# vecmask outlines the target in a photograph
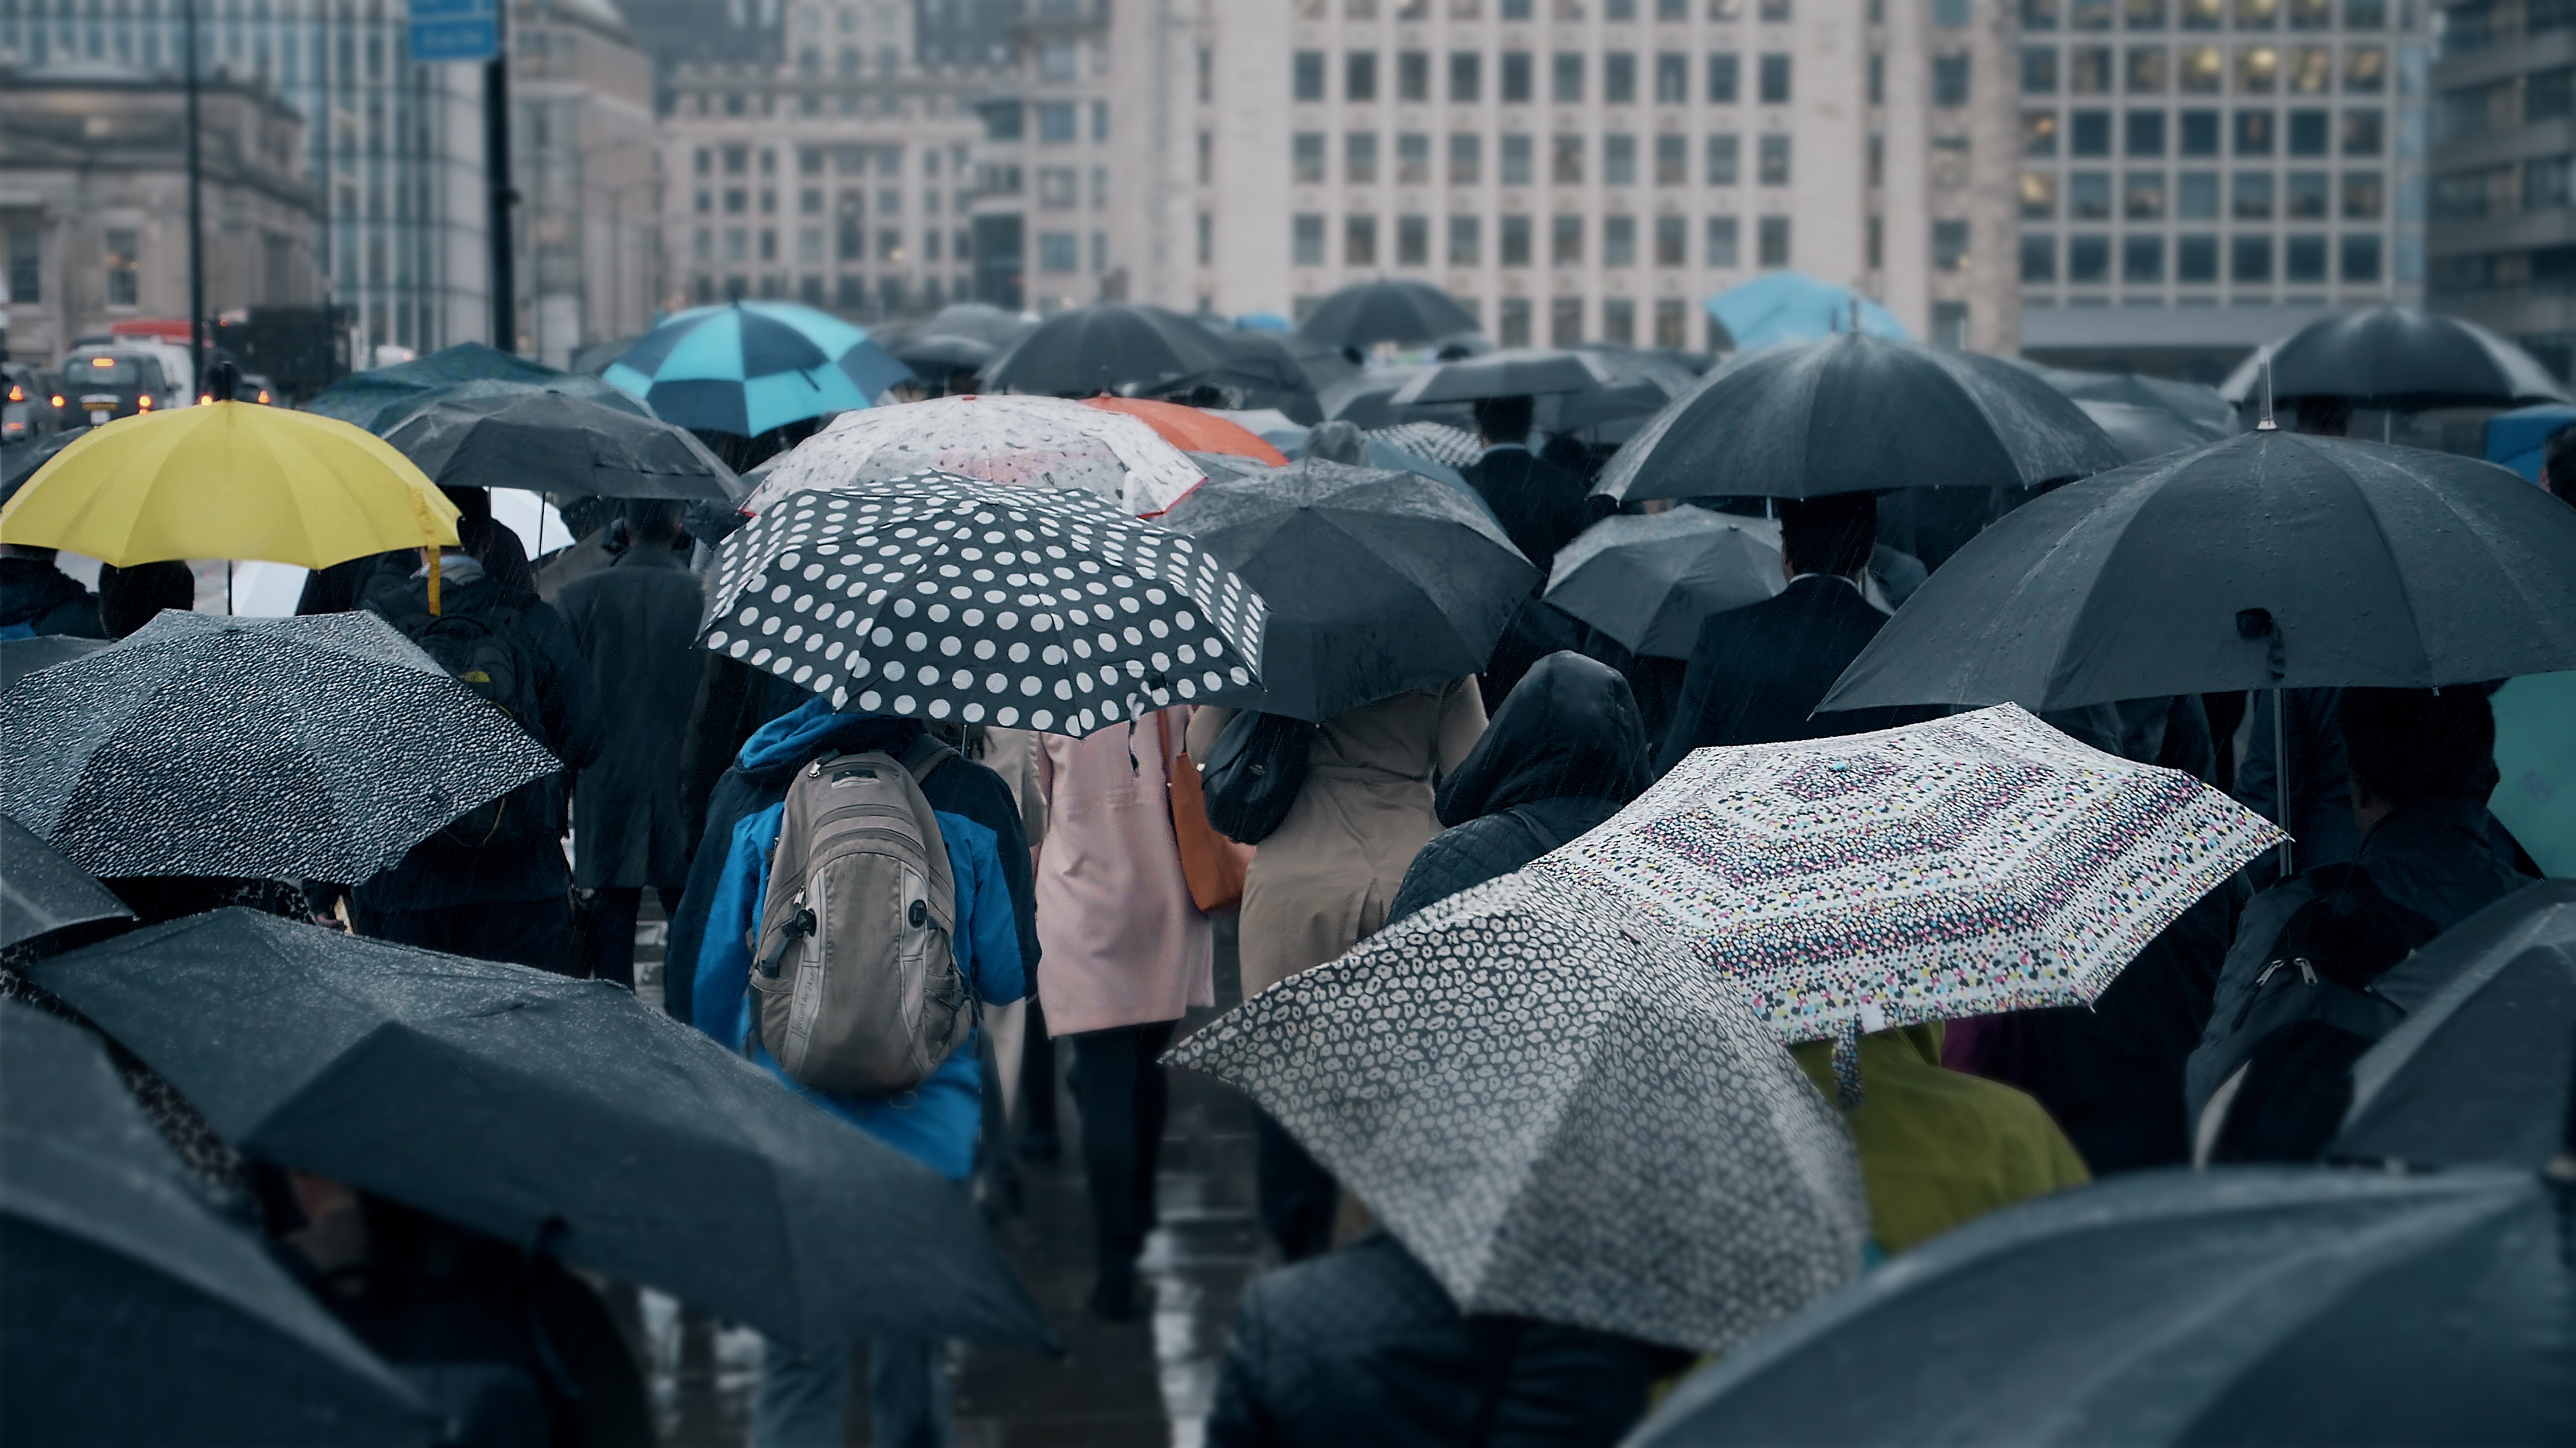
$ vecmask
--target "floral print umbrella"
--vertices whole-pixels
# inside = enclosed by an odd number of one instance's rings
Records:
[[[1020,486],[1087,491],[1110,500],[1132,515],[1158,514],[1206,476],[1198,464],[1138,418],[1060,398],[1025,396],[965,396],[935,399],[846,415],[775,464],[742,508],[754,515],[797,491],[834,492],[934,472]]]

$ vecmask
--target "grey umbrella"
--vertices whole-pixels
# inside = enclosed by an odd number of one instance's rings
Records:
[[[1318,394],[1318,405],[1325,419],[1350,421],[1364,430],[1374,430],[1411,422],[1437,422],[1465,431],[1473,426],[1472,408],[1465,402],[1397,406],[1392,400],[1394,394],[1425,374],[1425,367],[1401,366],[1356,373],[1324,387]]]
[[[1630,1448],[1706,1448],[1734,1444],[2561,1444],[2576,1440],[2576,1350],[2571,1350],[2567,1186],[2524,1172],[2474,1170],[2414,1177],[2342,1170],[2225,1168],[2133,1174],[1998,1211],[1921,1247],[1686,1380],[1629,1440]]]
[[[80,925],[134,917],[132,911],[88,874],[9,815],[0,814],[0,950],[5,950],[52,933]]]
[[[2502,407],[2572,400],[2563,384],[2521,347],[2489,330],[2462,319],[2412,308],[2380,306],[2323,318],[2265,349],[2229,378],[2220,391],[2233,403],[2246,406],[2262,397],[2262,364],[2268,361],[2270,395],[2278,400],[2317,396],[2345,398],[2358,407],[2404,411],[2463,406]]]
[[[0,807],[98,877],[203,875],[361,883],[462,814],[560,766],[508,716],[483,702],[383,620],[365,613],[257,620],[167,611],[119,646],[27,676],[0,698]]]
[[[731,470],[687,429],[646,416],[543,391],[434,401],[416,410],[385,434],[387,440],[442,486],[518,487],[532,491],[623,498],[729,501],[741,496]]]
[[[1544,600],[1606,633],[1634,653],[1677,659],[1689,657],[1701,622],[1709,615],[1767,600],[1785,587],[1777,521],[1724,515],[1696,507],[1680,507],[1656,515],[1617,515],[1595,523],[1558,553]]]
[[[793,1095],[769,1074],[612,985],[390,945],[231,908],[136,932],[34,965],[32,975],[168,1080],[231,1144],[264,1159],[322,1174],[568,1262],[668,1290],[697,1306],[801,1344],[893,1331],[1046,1346],[1044,1323],[954,1187],[918,1163]]]
[[[2544,1166],[2559,1148],[2576,1074],[2576,881],[2550,880],[2529,884],[2462,921],[2373,981],[2369,992],[2406,1010],[2406,1018],[2352,1067],[2354,1098],[2328,1157],[2439,1167],[2476,1163]]]
[[[278,1265],[253,1233],[216,1213],[133,1101],[92,1035],[16,1003],[0,1003],[0,1437],[17,1444],[428,1444],[437,1428],[420,1398]]]
[[[114,640],[81,638],[58,635],[40,635],[21,639],[0,639],[0,692],[10,688],[24,675],[87,655],[112,646]]]
[[[1334,347],[1366,347],[1381,342],[1416,345],[1477,328],[1475,317],[1445,292],[1424,282],[1380,278],[1347,285],[1321,299],[1297,326],[1298,336]]]
[[[2022,363],[2056,390],[2079,402],[2107,402],[2162,411],[2211,433],[2213,439],[2232,430],[2235,420],[2234,408],[2218,390],[2201,384],[2126,373],[2108,373],[2063,369]]]
[[[998,349],[993,343],[966,336],[935,333],[920,333],[894,339],[885,343],[888,352],[920,376],[935,381],[943,380],[955,373],[977,373],[997,355]]]
[[[1036,324],[1018,314],[987,303],[961,302],[946,305],[918,328],[918,335],[959,336],[986,343],[998,348],[1006,346],[1031,329]]]
[[[1624,379],[1600,353],[1569,349],[1514,348],[1428,365],[1388,399],[1395,406],[1467,401],[1492,397],[1590,393],[1619,384]]]
[[[1839,1117],[1749,1011],[1741,991],[1655,921],[1541,862],[1404,919],[1342,957],[1268,989],[1176,1047],[1166,1059],[1239,1085],[1359,1198],[1446,1287],[1463,1312],[1535,1317],[1696,1349],[1721,1351],[1855,1275],[1867,1223],[1857,1162]]]
[[[1190,537],[1234,570],[1268,605],[1260,648],[1259,696],[1234,692],[1228,701],[1316,722],[1375,700],[1479,672],[1512,615],[1537,581],[1537,572],[1465,490],[1408,474],[1302,460],[1261,477],[1209,479],[1166,511],[1160,522]]]
[[[2070,400],[2019,366],[1965,351],[1854,332],[1742,354],[1701,378],[1627,442],[1600,475],[1595,491],[1620,500],[1729,496],[1805,497],[1896,488],[2029,487],[2116,467],[2124,460],[2103,431]]]
[[[2225,428],[2202,427],[2167,409],[2120,402],[2079,400],[2078,407],[2105,431],[2126,462],[2140,462],[2181,450],[2202,447],[2227,435]]]

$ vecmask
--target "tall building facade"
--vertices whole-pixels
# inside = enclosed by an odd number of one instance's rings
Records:
[[[2576,368],[2576,4],[2565,0],[2461,0],[2444,6],[2432,82],[2433,129],[2429,291],[2432,304],[2514,337],[2564,379]]]
[[[661,145],[651,67],[612,0],[516,0],[512,38],[513,184],[521,199],[513,217],[517,229],[518,351],[556,367],[568,366],[579,349],[648,331],[668,290],[662,259]]]
[[[2019,0],[2017,72],[2019,98],[2018,259],[2026,347],[2068,362],[2125,360],[2212,379],[2248,347],[2284,334],[2324,309],[2423,298],[2426,20],[2416,0]]]

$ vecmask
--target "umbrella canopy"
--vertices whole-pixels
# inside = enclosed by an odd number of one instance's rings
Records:
[[[362,883],[458,816],[560,766],[506,715],[486,704],[384,621],[367,612],[256,620],[167,611],[116,647],[30,676],[0,697],[0,807],[99,877],[199,875]]]
[[[2314,321],[2241,365],[2219,389],[2228,401],[2241,407],[2261,398],[2263,362],[2268,358],[2272,398],[2333,397],[2348,399],[2354,406],[2407,412],[2446,407],[2512,407],[2531,403],[2576,401],[2549,371],[2514,343],[2480,326],[2455,317],[2404,307],[2380,306]]]
[[[112,647],[115,641],[59,635],[38,635],[19,639],[0,639],[0,691],[5,691],[27,674]]]
[[[866,491],[792,494],[722,544],[703,637],[707,646],[833,699],[836,708],[1084,735],[1147,711],[1256,683],[1265,610],[1263,601],[1198,545],[1086,494],[1012,488],[949,475],[927,474]]]
[[[982,302],[958,302],[943,307],[917,330],[921,336],[959,336],[987,343],[998,349],[1006,346],[1031,329],[1035,322],[1017,313]]]
[[[442,402],[477,401],[492,398],[568,399],[604,407],[635,417],[651,417],[651,412],[643,403],[594,376],[571,372],[538,382],[487,379],[471,380],[427,389],[407,391],[386,402],[372,414],[350,420],[382,437],[425,407]]]
[[[0,446],[0,503],[5,503],[55,455],[88,435],[85,429],[73,429]]]
[[[1725,328],[1738,351],[1748,351],[1785,343],[1808,342],[1856,330],[1872,335],[1903,340],[1910,334],[1886,307],[1847,288],[1791,271],[1770,271],[1706,300],[1705,311]]]
[[[1315,388],[1309,367],[1298,355],[1297,348],[1308,344],[1270,334],[1229,329],[1207,333],[1223,352],[1222,360],[1210,367],[1160,384],[1133,383],[1126,390],[1141,394],[1155,392],[1183,393],[1204,386],[1240,394],[1240,405],[1245,408],[1274,407],[1303,414]]]
[[[2020,507],[1955,553],[1853,662],[1820,707],[2013,701],[2036,711],[2176,693],[2315,686],[2432,687],[2576,667],[2576,512],[2492,464],[2424,450],[2259,430],[2062,489]]]
[[[1684,507],[1653,515],[1615,515],[1595,523],[1557,554],[1545,599],[1576,618],[1598,628],[1635,653],[1675,659],[1688,658],[1702,621],[1710,615],[1769,599],[1785,587],[1778,522]]]
[[[1539,575],[1486,512],[1454,487],[1429,484],[1418,476],[1304,459],[1259,478],[1212,479],[1173,507],[1162,519],[1234,569],[1269,606],[1259,654],[1262,693],[1245,706],[1317,722],[1380,699],[1478,672]]]
[[[90,430],[51,459],[0,511],[0,542],[64,549],[120,567],[174,558],[261,560],[319,568],[367,554],[457,542],[455,506],[401,453],[357,427],[320,415],[244,402],[216,402],[120,419]]]
[[[0,1003],[0,1429],[12,1443],[181,1443],[215,1445],[429,1444],[437,1426],[418,1396],[332,1317],[247,1231],[210,1210],[88,1032],[15,1003]]]
[[[1080,404],[1103,411],[1135,417],[1176,448],[1195,453],[1223,453],[1248,457],[1276,466],[1285,466],[1288,460],[1275,446],[1236,423],[1201,409],[1168,402],[1112,397],[1094,397]]]
[[[8,814],[0,814],[0,950],[6,950],[62,929],[109,920],[134,918],[131,910],[92,877]]]
[[[1544,862],[1446,900],[1366,939],[1351,954],[1275,985],[1180,1044],[1166,1059],[1239,1085],[1359,1198],[1445,1286],[1463,1313],[1536,1317],[1698,1350],[1722,1351],[1855,1275],[1868,1226],[1857,1161],[1842,1123],[1729,987],[1698,964],[1688,946]]]
[[[1466,402],[1397,406],[1392,400],[1394,394],[1422,376],[1427,368],[1415,366],[1381,368],[1348,376],[1318,390],[1318,407],[1325,419],[1349,421],[1364,430],[1375,430],[1409,422],[1437,422],[1463,430],[1473,429],[1472,409]]]
[[[33,975],[173,1084],[227,1141],[255,1157],[315,1172],[576,1265],[669,1291],[705,1310],[804,1344],[889,1332],[1047,1345],[1044,1322],[950,1184],[910,1158],[787,1094],[765,1072],[610,984],[389,945],[235,908],[184,918],[39,963]]]
[[[2576,812],[2567,802],[2576,798],[2576,671],[2510,679],[2490,697],[2497,731],[2493,755],[2501,781],[2488,806],[2548,876],[2576,879]]]
[[[2227,435],[2224,429],[2201,427],[2166,409],[2109,401],[2079,400],[2078,407],[2105,431],[2126,462],[2141,462],[2177,451],[2200,448]]]
[[[1621,500],[1723,496],[1807,497],[1891,488],[2032,487],[2117,466],[2124,460],[2109,438],[2075,403],[2019,367],[1977,353],[1847,332],[1830,340],[1766,349],[1719,366],[1664,409],[1613,458],[1595,490]]]
[[[1239,353],[1232,344],[1178,312],[1141,303],[1103,303],[1059,312],[1023,334],[984,373],[986,384],[994,389],[1066,397],[1078,397],[1123,390],[1156,391],[1235,360]]]
[[[2543,404],[2491,416],[2486,423],[2484,457],[2509,468],[2531,481],[2540,482],[2546,442],[2559,431],[2576,425],[2576,405]]]
[[[1641,425],[1672,400],[1696,384],[1697,374],[1664,354],[1630,347],[1588,344],[1580,350],[1593,358],[1607,379],[1600,387],[1538,397],[1534,411],[1534,426],[1550,434],[1581,433],[1600,441],[1625,440],[1613,435]]]
[[[734,474],[688,430],[667,422],[547,392],[528,394],[430,402],[389,432],[386,438],[442,486],[518,487],[532,491],[624,498],[730,501],[735,495]]]
[[[1198,484],[1204,472],[1142,419],[1051,397],[963,396],[933,399],[846,416],[769,466],[742,506],[754,514],[797,492],[876,487],[928,473],[957,475],[999,484],[1090,492],[1138,515],[1157,512]]]
[[[2011,705],[1890,730],[1788,743],[1699,749],[1627,808],[1559,854],[1620,900],[1670,915],[1719,973],[1740,982],[1782,1041],[1852,1038],[1888,1027],[2092,1000],[2148,942],[2193,902],[2282,837],[2275,827],[2186,773],[2131,762],[2081,745]]]
[[[542,386],[563,381],[569,375],[477,342],[460,343],[405,363],[353,373],[328,386],[303,405],[303,410],[373,429],[385,408],[397,407],[428,392],[471,381],[498,380]]]
[[[886,343],[886,351],[920,377],[935,381],[960,373],[978,373],[998,355],[999,349],[994,343],[955,334],[924,333],[905,336]]]
[[[1468,402],[1482,398],[1550,394],[1594,393],[1617,384],[1618,378],[1600,353],[1570,349],[1516,348],[1427,365],[1388,398],[1390,406]]]
[[[2209,433],[2212,439],[2234,430],[2235,408],[2217,390],[2201,384],[2148,377],[2132,373],[2105,373],[2055,368],[2024,363],[2027,368],[2064,395],[2080,402],[2113,403],[2165,412]]]
[[[2476,1171],[2414,1177],[2342,1171],[2240,1168],[2135,1174],[1998,1211],[1927,1244],[1688,1379],[1628,1441],[1632,1448],[1794,1443],[2238,1444],[2281,1443],[2545,1444],[2576,1439],[2576,1353],[2569,1350],[2571,1271],[2562,1245],[2565,1191],[2527,1173]]]
[[[815,309],[785,302],[736,302],[681,311],[629,348],[603,375],[607,382],[647,402],[656,416],[686,428],[753,437],[793,422],[869,407],[880,393],[912,374],[868,338],[866,331]]]
[[[1437,422],[1420,421],[1401,423],[1368,430],[1372,442],[1386,444],[1402,451],[1453,468],[1463,468],[1479,460],[1484,450],[1481,440],[1471,431]]]
[[[1348,285],[1322,298],[1295,329],[1300,336],[1327,346],[1366,348],[1382,341],[1408,346],[1428,343],[1449,335],[1478,330],[1475,317],[1445,292],[1424,282],[1380,278]]]
[[[2352,1066],[2353,1098],[2340,1133],[2326,1151],[2329,1158],[2397,1162],[2422,1168],[2504,1163],[2538,1169],[2563,1148],[2576,1080],[2576,879],[2530,883],[2457,924],[2372,982],[2369,992],[2401,1007],[2406,1017]]]

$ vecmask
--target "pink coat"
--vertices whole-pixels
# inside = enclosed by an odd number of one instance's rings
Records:
[[[1166,765],[1183,747],[1189,709],[1168,709],[1170,743],[1164,751],[1152,716],[1078,740],[1050,734],[1038,736],[1038,786],[1046,801],[1048,824],[1036,871],[1037,928],[1042,946],[1037,988],[1049,1032],[1053,1036],[1179,1019],[1191,1006],[1213,1006],[1212,929],[1189,895],[1169,814]]]

